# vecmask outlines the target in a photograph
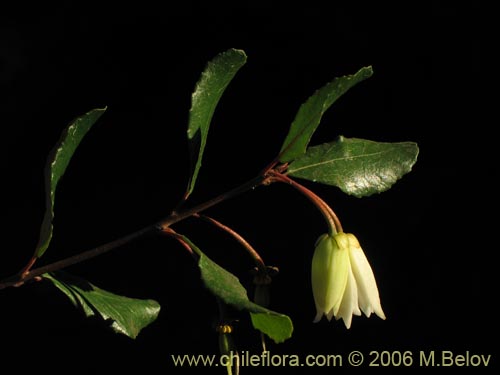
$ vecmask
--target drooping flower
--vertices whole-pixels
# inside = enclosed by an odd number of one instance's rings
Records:
[[[354,235],[347,233],[340,232],[334,235],[324,234],[318,239],[312,262],[312,288],[317,312],[314,322],[318,322],[324,314],[330,321],[334,316],[337,320],[342,318],[347,328],[350,328],[353,315],[361,315],[361,311],[369,318],[372,312],[384,320],[385,315],[382,309],[377,286],[372,269],[358,241]]]

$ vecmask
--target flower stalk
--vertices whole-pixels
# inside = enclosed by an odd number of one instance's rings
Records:
[[[373,312],[382,319],[386,318],[381,306],[378,290],[373,271],[358,241],[354,235],[349,233],[344,233],[340,220],[333,210],[325,201],[312,191],[285,175],[282,170],[277,167],[266,172],[270,182],[281,182],[286,183],[293,187],[308,198],[322,213],[328,226],[328,233],[323,235],[317,240],[312,262],[311,280],[316,310],[315,322],[319,322],[324,315],[330,321],[334,316],[336,320],[342,319],[349,330],[352,322],[352,316],[364,313],[368,318]]]
[[[309,189],[302,185],[285,175],[273,169],[268,172],[271,182],[277,181],[281,182],[286,183],[293,187],[309,199],[320,211],[323,215],[327,223],[330,236],[335,234],[343,231],[342,225],[338,217],[328,204],[321,198],[316,194]]]
[[[193,216],[204,220],[210,223],[231,235],[236,241],[242,245],[244,249],[248,252],[254,261],[259,272],[266,273],[267,269],[263,259],[253,246],[238,233],[236,231],[213,218],[205,215],[198,214],[194,214]]]

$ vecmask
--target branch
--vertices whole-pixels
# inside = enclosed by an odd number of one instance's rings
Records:
[[[53,272],[84,261],[98,256],[108,252],[116,248],[124,245],[142,236],[153,232],[157,230],[156,226],[149,226],[128,235],[92,249],[56,262],[34,269],[30,271],[18,274],[5,280],[0,283],[0,289],[12,286],[20,286],[29,281],[49,272]]]
[[[48,272],[53,272],[98,256],[124,245],[144,235],[156,232],[165,231],[169,226],[201,212],[226,200],[234,197],[242,193],[255,188],[265,182],[266,178],[262,176],[258,176],[234,189],[220,195],[210,200],[188,209],[178,212],[174,211],[171,215],[157,223],[105,244],[83,252],[74,256],[40,267],[27,271],[23,270],[15,275],[0,281],[0,290],[9,287],[15,287],[24,285],[28,281],[32,280]]]
[[[161,230],[164,230],[171,225],[176,223],[201,212],[226,200],[234,197],[249,190],[252,190],[265,182],[267,178],[260,175],[252,180],[250,180],[234,189],[220,195],[210,200],[200,204],[192,208],[184,210],[180,212],[174,212],[166,218],[157,223],[157,227]]]

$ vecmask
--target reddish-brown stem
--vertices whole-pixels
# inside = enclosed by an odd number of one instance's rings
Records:
[[[10,286],[19,286],[30,280],[35,278],[43,274],[56,271],[98,256],[124,245],[132,241],[149,233],[152,233],[158,229],[153,225],[142,229],[123,237],[92,249],[84,252],[47,265],[32,270],[27,272],[23,275],[18,274],[1,282],[0,285],[0,290]]]
[[[223,230],[229,234],[239,242],[251,256],[254,260],[259,271],[266,273],[266,266],[262,258],[256,250],[239,234],[231,228],[212,218],[205,215],[195,214],[192,216],[200,218],[214,225],[220,229]]]
[[[255,188],[264,183],[266,177],[262,176],[257,177],[245,183],[234,189],[220,195],[208,201],[191,208],[178,212],[174,212],[168,217],[155,224],[142,229],[126,236],[68,258],[31,270],[30,269],[34,262],[33,259],[19,272],[15,275],[0,281],[0,289],[15,286],[20,286],[29,281],[36,278],[44,273],[53,272],[84,261],[96,257],[128,243],[143,235],[157,231],[165,231],[171,225],[181,221],[197,213],[199,213],[226,200],[236,196],[244,192]]]
[[[162,230],[197,213],[199,213],[226,200],[236,196],[242,193],[255,188],[263,183],[266,178],[260,175],[259,176],[245,183],[234,189],[220,195],[210,200],[200,204],[192,208],[184,210],[180,212],[175,212],[166,218],[160,221],[157,225],[158,228]]]
[[[36,256],[33,256],[23,268],[19,273],[21,277],[22,278],[26,277],[30,270],[38,259]]]
[[[327,203],[317,195],[313,192],[297,182],[285,175],[278,172],[278,171],[273,170],[268,173],[271,178],[271,181],[277,181],[289,184],[290,185],[299,191],[313,202],[318,208],[325,218],[329,226],[330,233],[333,234],[343,231],[340,221],[335,213]]]
[[[171,228],[166,228],[162,230],[162,234],[163,233],[169,236],[170,236],[178,241],[192,256],[195,256],[193,250],[189,244],[185,241],[183,236],[181,235],[180,235]]]
[[[279,163],[278,158],[276,158],[270,163],[261,171],[260,175],[264,176],[268,174],[269,172],[275,168],[275,166]]]

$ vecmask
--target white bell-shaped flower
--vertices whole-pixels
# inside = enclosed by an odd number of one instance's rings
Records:
[[[381,306],[378,290],[372,269],[356,237],[351,234],[341,232],[332,236],[325,233],[318,239],[312,262],[312,289],[317,312],[314,322],[318,322],[324,314],[330,321],[334,316],[337,320],[342,318],[347,328],[350,328],[353,315],[361,315],[362,311],[368,318],[373,311],[379,318],[386,319]]]

